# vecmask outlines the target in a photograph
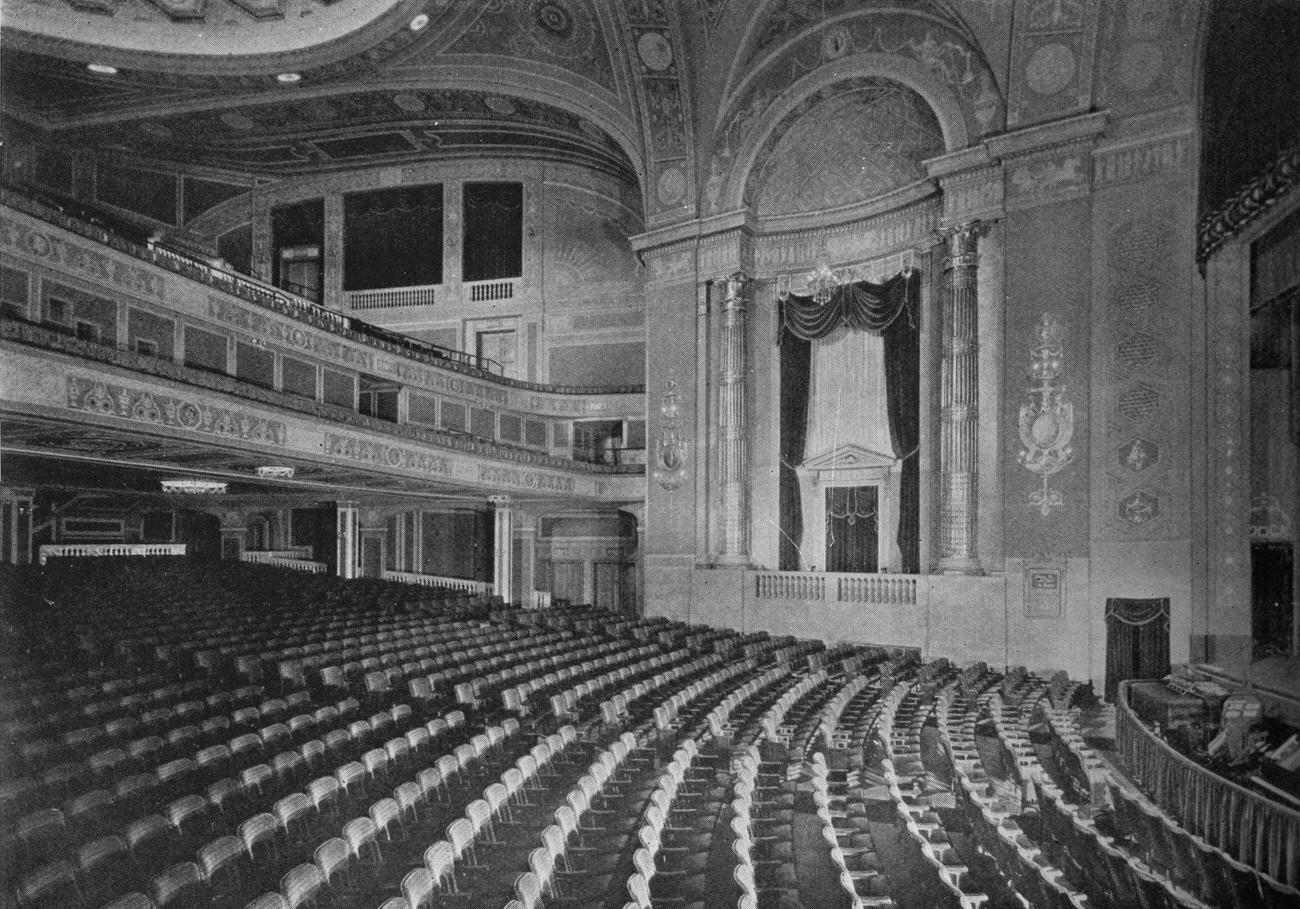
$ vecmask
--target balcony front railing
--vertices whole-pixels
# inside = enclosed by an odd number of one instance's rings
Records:
[[[504,443],[476,440],[463,435],[410,423],[402,424],[364,415],[345,407],[308,399],[247,382],[230,375],[191,367],[156,356],[120,349],[110,342],[85,340],[51,326],[0,315],[0,340],[14,341],[246,399],[366,430],[388,434],[437,447],[538,466],[591,473],[644,474],[645,464],[605,465],[563,458]]]
[[[441,589],[447,589],[479,595],[492,595],[494,586],[489,582],[417,573],[383,570],[381,579]]]
[[[1136,716],[1129,703],[1129,680],[1120,681],[1116,707],[1116,749],[1129,773],[1158,805],[1176,819],[1184,828],[1259,871],[1291,887],[1300,886],[1300,812],[1224,778],[1177,752]]]
[[[242,562],[267,565],[301,571],[316,574],[325,574],[329,566],[325,563],[294,557],[287,557],[274,552],[246,551],[239,556]]]

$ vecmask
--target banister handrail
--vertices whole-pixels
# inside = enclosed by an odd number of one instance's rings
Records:
[[[1116,747],[1132,775],[1142,784],[1154,802],[1188,830],[1260,871],[1292,887],[1300,885],[1300,811],[1279,803],[1223,777],[1183,755],[1158,736],[1133,711],[1129,703],[1130,680],[1120,681],[1116,706]],[[1247,822],[1252,826],[1248,832],[1242,829]]]

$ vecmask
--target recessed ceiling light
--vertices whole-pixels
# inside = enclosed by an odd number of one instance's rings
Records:
[[[277,80],[283,83],[295,83],[301,80],[301,75],[296,72],[287,72],[285,73],[281,73],[276,76]]]
[[[87,69],[94,73],[108,75],[113,75],[118,74],[119,70],[114,66],[106,64],[92,62],[87,65]]]
[[[417,32],[428,26],[429,21],[429,15],[422,13],[414,17],[409,24],[410,31]]]

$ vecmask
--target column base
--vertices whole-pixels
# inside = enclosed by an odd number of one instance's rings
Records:
[[[713,562],[713,565],[729,567],[740,567],[749,568],[751,564],[748,554],[719,554]]]
[[[984,575],[983,567],[977,558],[963,557],[950,557],[939,560],[938,571],[943,574],[950,575]]]

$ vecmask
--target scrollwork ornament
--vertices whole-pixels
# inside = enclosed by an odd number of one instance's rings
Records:
[[[1067,385],[1060,381],[1064,366],[1063,330],[1059,321],[1051,313],[1045,313],[1037,330],[1039,343],[1032,349],[1028,391],[1029,403],[1021,405],[1019,413],[1019,432],[1022,445],[1018,460],[1025,469],[1042,478],[1042,487],[1030,493],[1029,502],[1046,518],[1054,508],[1064,506],[1063,494],[1049,487],[1049,479],[1074,461],[1075,452],[1071,444],[1074,426],[1074,405],[1066,400]]]

